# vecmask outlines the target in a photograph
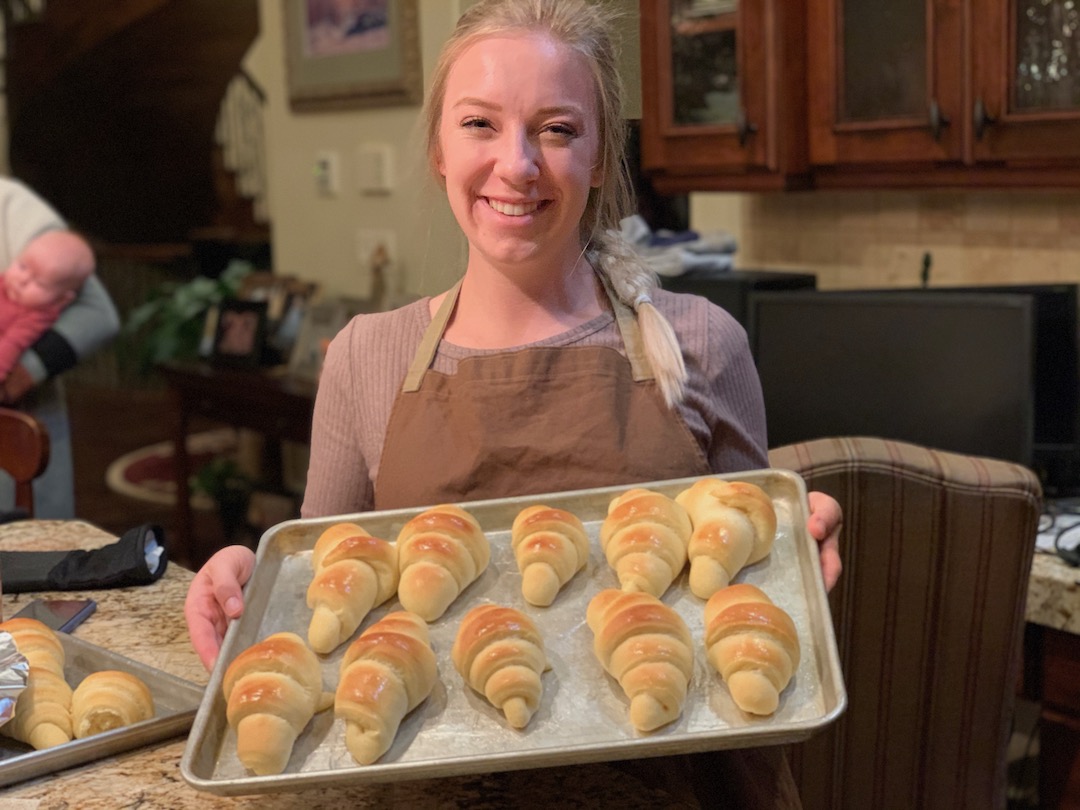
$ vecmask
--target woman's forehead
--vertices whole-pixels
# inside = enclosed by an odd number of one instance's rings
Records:
[[[487,94],[505,94],[517,101],[559,104],[561,99],[574,101],[590,112],[595,109],[596,89],[588,60],[583,54],[547,33],[534,31],[505,32],[479,38],[465,47],[450,67],[444,104],[454,105],[462,98],[483,98]]]

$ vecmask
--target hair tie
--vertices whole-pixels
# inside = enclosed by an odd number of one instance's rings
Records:
[[[633,308],[635,311],[639,309],[641,305],[647,303],[652,305],[652,299],[648,293],[642,292],[634,299]]]

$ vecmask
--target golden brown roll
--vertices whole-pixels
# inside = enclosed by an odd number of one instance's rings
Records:
[[[471,609],[462,620],[451,651],[451,657],[455,667],[470,687],[486,697],[491,704],[504,713],[511,726],[520,729],[526,726],[539,706],[542,690],[541,675],[549,667],[542,639],[535,625],[526,615],[515,609],[487,603]]]
[[[6,631],[11,635],[16,648],[27,660],[30,667],[46,669],[63,678],[65,658],[64,648],[55,632],[41,621],[28,618],[12,618],[0,624],[0,631]]]
[[[400,577],[398,588],[398,597],[403,607],[429,622],[437,620],[468,585],[475,581],[488,565],[490,558],[489,542],[474,517],[459,507],[452,505],[438,505],[414,517],[403,526],[397,538]]]
[[[707,599],[718,590],[727,586],[742,568],[762,560],[770,553],[776,533],[777,519],[771,499],[759,486],[745,482],[732,482],[706,477],[677,495],[676,500],[689,513],[693,526],[688,549],[690,564],[689,584],[692,592],[700,598]]]
[[[708,660],[721,675],[738,707],[744,711],[758,715],[769,715],[777,710],[780,693],[786,688],[800,660],[800,646],[795,626],[789,615],[775,604],[764,592],[751,584],[736,584],[717,591],[705,605],[706,647]]]
[[[616,679],[630,700],[630,721],[637,730],[645,732],[654,730],[677,719],[682,712],[693,667],[693,644],[690,632],[682,618],[672,609],[648,593],[606,589],[597,594],[587,606],[587,622],[594,635],[594,652],[606,671]]]
[[[79,739],[137,723],[152,718],[155,712],[153,696],[146,684],[138,677],[128,672],[112,670],[106,670],[93,673],[85,677],[74,690],[71,703],[71,715],[74,738]]]
[[[307,606],[314,611],[308,629],[308,642],[317,653],[329,653],[352,636],[372,608],[385,602],[396,592],[398,580],[397,548],[394,544],[372,536],[357,524],[341,523],[330,527],[317,539],[312,556],[314,573],[306,595]]]
[[[71,706],[72,690],[63,677],[48,669],[30,667],[26,686],[17,699],[12,719],[0,727],[0,733],[30,745],[39,750],[63,744],[72,741]]]
[[[341,672],[335,698],[335,715],[346,721],[346,746],[355,760],[361,764],[372,764],[389,749],[406,714],[418,706],[431,692],[437,679],[436,659],[430,644],[427,624],[421,617],[406,611],[395,611],[367,628],[347,650],[341,664]]]
[[[316,712],[328,708],[332,701],[332,693],[323,693],[319,661],[314,652],[294,633],[283,632],[274,634],[244,650],[228,666],[223,681],[227,721],[236,732],[238,757],[245,766],[259,775],[281,774],[287,765],[295,741]]]
[[[662,494],[641,488],[633,488],[610,501],[607,515],[600,529],[600,542],[609,564],[615,569],[622,589],[629,592],[644,592],[660,598],[680,573],[686,562],[691,529],[690,519],[683,507]]]
[[[511,542],[518,568],[522,575],[522,594],[530,604],[545,607],[551,605],[560,590],[575,574],[586,566],[589,553],[589,541],[583,524],[576,516],[564,510],[540,505],[526,507],[516,516],[511,529]]]

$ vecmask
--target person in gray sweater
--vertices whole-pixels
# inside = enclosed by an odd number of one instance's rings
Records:
[[[19,359],[0,387],[0,403],[23,410],[39,419],[49,432],[51,449],[49,464],[45,473],[34,482],[35,517],[53,519],[75,518],[75,507],[72,444],[64,391],[60,375],[111,341],[119,333],[120,321],[116,309],[105,287],[96,275],[91,274],[82,285],[77,295],[55,322]],[[65,221],[49,204],[24,184],[12,178],[0,177],[0,267],[7,267],[26,245],[47,231],[68,229]],[[0,473],[0,512],[12,509],[14,502],[14,486],[9,477]]]

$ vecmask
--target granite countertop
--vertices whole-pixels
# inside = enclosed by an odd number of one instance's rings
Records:
[[[337,810],[341,808],[465,808],[475,810],[542,805],[549,807],[697,808],[682,774],[640,762],[602,763],[524,771],[237,797],[221,797],[194,789],[183,780],[179,766],[186,742],[183,737],[0,790],[0,807],[4,810],[111,810],[127,808],[180,810],[214,808]],[[162,579],[150,586],[89,592],[3,594],[3,616],[9,617],[34,598],[94,598],[99,605],[94,615],[73,633],[76,637],[204,686],[209,678],[190,646],[182,613],[184,596],[194,574],[171,564]],[[93,548],[113,542],[116,537],[79,521],[30,521],[0,526],[0,547],[6,551]]]
[[[1029,622],[1075,634],[1080,634],[1080,569],[1071,567],[1054,554],[1036,553],[1033,560],[1026,607],[1026,617]]]
[[[119,807],[172,809],[237,808],[327,810],[341,808],[467,808],[474,810],[529,806],[541,801],[547,807],[697,808],[683,774],[655,766],[653,760],[610,764],[602,763],[524,771],[237,797],[222,797],[195,790],[182,779],[179,766],[186,742],[184,737],[101,760],[45,778],[18,784],[0,791],[2,810],[105,810]],[[3,616],[11,616],[33,598],[94,598],[99,604],[95,614],[75,631],[76,637],[204,686],[209,678],[190,646],[182,615],[183,600],[193,573],[171,564],[163,578],[150,586],[102,591],[3,596]],[[1080,633],[1080,570],[1070,568],[1053,555],[1035,554],[1029,588],[1027,620],[1072,633]],[[98,547],[116,538],[84,522],[31,521],[0,526],[0,546],[5,550],[50,550]]]

